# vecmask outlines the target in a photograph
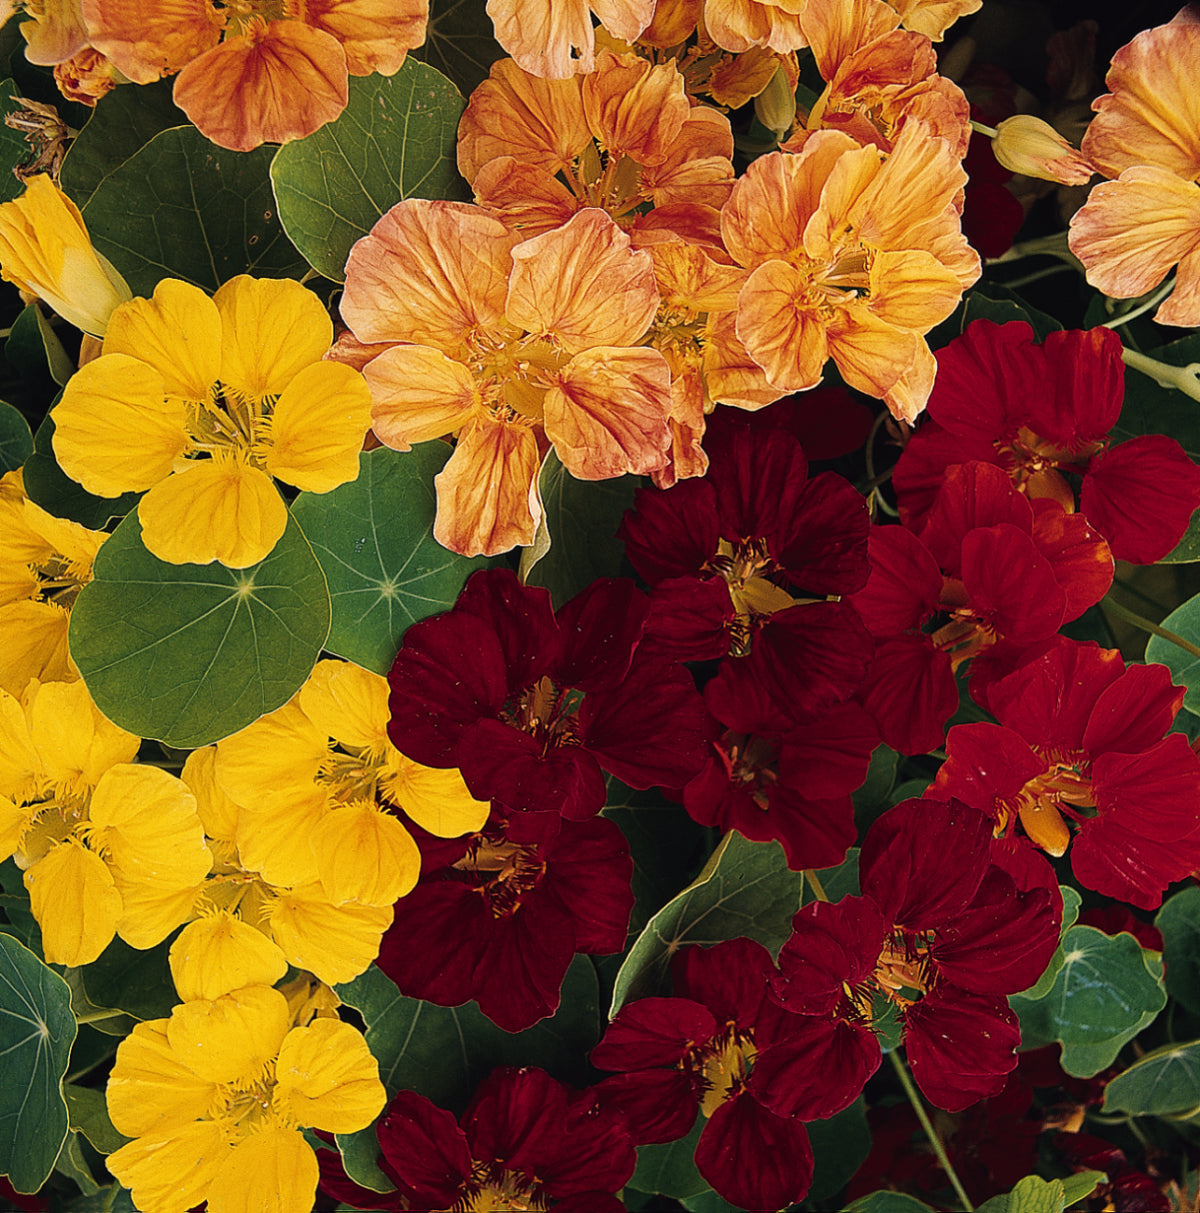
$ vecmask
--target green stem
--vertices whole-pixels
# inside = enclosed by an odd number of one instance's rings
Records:
[[[1176,280],[1171,278],[1141,304],[1137,307],[1109,321],[1103,322],[1102,327],[1117,328],[1153,309],[1167,297],[1175,287]]]
[[[955,1192],[967,1213],[974,1213],[974,1207],[968,1197],[941,1141],[922,1103],[904,1062],[900,1058],[897,1050],[893,1050],[888,1055],[909,1100],[942,1168],[948,1177]]]
[[[814,870],[805,870],[805,877],[809,883],[812,889],[815,900],[823,902],[828,902],[829,898],[825,892],[821,883]]]
[[[998,131],[993,128],[975,120],[971,120],[970,125],[973,130],[989,138],[993,139],[998,136]]]
[[[1176,633],[1168,630],[1119,604],[1110,597],[1103,599],[1103,605],[1125,621],[1149,633],[1157,636],[1175,645],[1195,657],[1200,658],[1200,648]]]
[[[1184,367],[1177,367],[1155,360],[1135,351],[1125,348],[1122,356],[1125,364],[1145,374],[1163,387],[1177,389],[1193,399],[1200,401],[1200,363],[1192,363]]]

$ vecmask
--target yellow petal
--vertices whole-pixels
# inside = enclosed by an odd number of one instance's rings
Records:
[[[335,1019],[323,1018],[290,1032],[281,1048],[276,1067],[276,1088],[273,1095],[273,1106],[292,1123],[335,1133],[350,1133],[366,1127],[383,1108],[387,1095],[378,1075],[378,1063],[371,1054],[361,1033],[350,1025]]]
[[[32,911],[42,930],[42,951],[47,964],[86,965],[97,959],[112,940],[122,911],[122,901],[111,874],[102,860],[77,842],[70,841],[52,847],[47,854],[24,874],[24,884],[30,895]]]
[[[139,501],[138,514],[142,527],[142,540],[148,550],[162,561],[175,564],[219,562],[231,568],[242,568],[259,563],[268,556],[284,532],[288,518],[287,508],[270,478],[263,472],[235,459],[220,458],[191,462],[155,486]]]
[[[297,282],[289,279],[256,280],[243,274],[222,285],[214,299],[222,327],[222,361],[219,379],[238,392],[259,399],[267,394],[281,394],[302,369],[319,361],[332,343],[332,321],[316,296]]]
[[[4,638],[3,651],[0,655],[0,688],[19,695],[33,678],[43,682],[71,681],[78,678],[78,672],[70,658],[68,647],[69,612],[54,604],[27,600],[8,604],[0,608],[0,633]]]
[[[385,678],[350,662],[323,660],[318,663],[299,693],[299,706],[317,730],[347,746],[366,748],[381,748],[388,745],[387,727],[391,716],[388,706],[389,687]]]
[[[272,985],[285,975],[287,964],[280,949],[261,932],[225,912],[217,912],[187,925],[170,947],[169,962],[176,990],[185,1002],[199,999],[212,1000],[248,985]]]
[[[312,845],[313,832],[330,812],[328,791],[314,784],[307,792],[296,794],[286,800],[243,807],[238,820],[236,839],[241,867],[249,871],[257,872],[270,884],[285,888],[318,880],[319,869]]]
[[[217,782],[216,773],[217,750],[215,746],[208,746],[192,752],[187,758],[181,776],[195,797],[198,817],[208,838],[224,842],[233,840],[236,830],[238,807]]]
[[[123,912],[117,923],[117,935],[133,948],[144,950],[158,945],[179,926],[194,916],[196,904],[203,894],[205,886],[203,882],[181,888],[178,884],[153,882],[145,879],[126,880],[118,869],[113,869],[113,877],[122,900]]]
[[[289,1016],[286,998],[275,989],[264,985],[252,985],[212,1000],[194,1000],[175,1007],[167,1024],[167,1037],[174,1052],[198,1077],[219,1083],[251,1083],[261,1078],[268,1062],[273,1061],[287,1033]]]
[[[317,884],[282,894],[272,906],[270,924],[271,934],[291,964],[308,970],[326,984],[335,985],[349,981],[366,970],[378,954],[381,937],[393,919],[392,907],[363,906],[352,903],[341,906],[331,905]]]
[[[399,820],[369,802],[359,801],[338,808],[326,816],[313,831],[311,842],[317,860],[320,882],[331,902],[339,906],[352,901],[365,905],[389,907],[415,887],[421,868],[420,850]]]
[[[13,693],[0,688],[0,793],[17,799],[35,799],[42,761],[33,741],[25,708]]]
[[[232,1151],[208,1191],[208,1213],[303,1213],[312,1207],[319,1177],[319,1168],[315,1154],[299,1132],[291,1129],[267,1128],[243,1140]]]
[[[212,1121],[199,1120],[179,1127],[166,1135],[138,1137],[105,1159],[105,1165],[126,1189],[130,1189],[137,1209],[163,1213],[185,1213],[203,1202],[215,1178],[232,1154],[232,1148],[226,1143],[224,1127]]]
[[[31,735],[40,759],[43,774],[55,784],[78,788],[95,786],[104,772],[117,763],[131,762],[140,747],[140,739],[110,722],[95,705],[83,682],[43,684],[30,699],[29,714]]]
[[[271,425],[271,444],[264,457],[268,473],[304,491],[323,493],[357,478],[362,441],[371,423],[371,393],[361,373],[335,362],[320,362],[301,369],[285,388],[273,411]]]
[[[489,816],[490,802],[476,800],[470,795],[458,768],[438,769],[424,767],[391,748],[388,758],[385,785],[388,797],[422,828],[440,837],[451,838],[479,830]]]
[[[167,395],[161,375],[145,362],[124,354],[107,354],[83,366],[69,381],[58,405],[52,411],[55,427],[52,442],[55,455],[63,470],[89,492],[104,497],[116,497],[125,492],[146,490],[166,477],[187,446],[186,413],[181,399]]]

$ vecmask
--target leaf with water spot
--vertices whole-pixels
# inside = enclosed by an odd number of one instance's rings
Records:
[[[68,1110],[61,1089],[77,1027],[70,1008],[70,992],[67,983],[13,937],[0,933],[0,1163],[0,1174],[7,1175],[17,1192],[36,1192],[51,1173],[68,1131]]]
[[[240,729],[286,702],[310,673],[329,631],[330,603],[324,575],[298,524],[292,518],[276,547],[262,562],[244,569],[231,569],[219,564],[170,564],[159,560],[144,547],[136,510],[119,525],[96,558],[93,581],[82,590],[70,616],[70,650],[96,703],[111,720],[131,732],[184,750],[210,744]]]

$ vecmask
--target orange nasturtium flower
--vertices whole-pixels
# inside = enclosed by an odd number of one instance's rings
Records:
[[[316,1156],[300,1130],[310,1127],[334,1133],[350,1133],[366,1127],[385,1105],[386,1093],[364,1038],[354,1027],[326,1014],[313,1017],[308,1002],[295,1006],[282,991],[260,981],[210,998],[192,998],[175,1007],[169,1017],[138,1024],[118,1049],[106,1094],[109,1113],[118,1131],[133,1139],[105,1161],[144,1213],[183,1213],[207,1200],[209,1213],[307,1213],[312,1208],[319,1172]]]
[[[42,682],[71,681],[79,677],[67,647],[68,614],[81,587],[90,580],[95,556],[108,535],[48,514],[25,496],[22,474],[19,469],[0,477],[0,634],[5,638],[0,656],[0,688],[19,696],[33,677]]]
[[[508,54],[527,72],[541,78],[564,79],[578,72],[591,72],[594,66],[595,37],[591,14],[596,11],[609,33],[630,43],[648,25],[654,12],[656,0],[488,0],[486,10],[493,23],[496,39]]]
[[[542,513],[536,482],[542,455],[551,444],[572,476],[592,481],[664,467],[670,442],[670,373],[662,354],[640,345],[660,304],[650,255],[632,250],[628,236],[600,209],[582,210],[560,228],[524,241],[478,207],[411,199],[392,208],[351,251],[341,314],[362,343],[404,342],[380,353],[364,369],[374,399],[373,427],[383,442],[399,450],[453,433],[458,444],[436,483],[438,502],[434,535],[442,545],[463,554],[494,554],[531,543]]]
[[[158,768],[133,763],[141,740],[110,723],[96,708],[82,682],[41,684],[33,681],[19,700],[0,690],[0,857],[15,856],[31,898],[31,909],[42,930],[43,954],[47,962],[78,966],[95,960],[117,933],[134,947],[147,948],[159,943],[188,916],[171,902],[172,896],[195,885],[209,869],[213,857],[205,843],[194,797],[182,781]],[[158,899],[153,907],[137,900],[149,889]]]
[[[362,376],[345,365],[321,360],[332,340],[332,324],[318,298],[294,281],[238,277],[223,285],[212,300],[195,286],[169,279],[160,282],[151,300],[136,298],[113,312],[100,357],[82,367],[70,380],[55,411],[54,449],[61,467],[91,493],[107,497],[148,489],[138,506],[144,545],[158,558],[169,563],[220,563],[239,568],[258,563],[269,554],[286,528],[287,508],[271,478],[310,492],[324,493],[357,477],[359,449],[370,418],[370,395]]]
[[[807,45],[801,22],[808,0],[705,0],[703,20],[708,33],[717,46],[736,53],[746,52],[754,48],[766,47],[777,53],[787,53]]]
[[[178,72],[173,98],[204,136],[221,146],[245,152],[265,142],[282,142],[305,137],[343,113],[348,97],[348,75],[395,74],[409,51],[425,42],[429,0],[309,0],[301,5],[272,0],[193,0],[185,5],[173,0],[83,0],[83,11],[92,44],[133,82],[144,84]]]
[[[772,385],[787,392],[816,386],[826,360],[832,358],[848,385],[883,400],[895,417],[911,423],[925,406],[937,366],[923,335],[952,312],[964,291],[979,277],[980,260],[962,235],[955,200],[967,177],[948,142],[927,135],[922,122],[906,121],[889,156],[884,157],[875,146],[861,147],[840,131],[816,131],[798,153],[775,153],[755,159],[722,212],[722,232],[732,257],[751,273],[738,298],[736,334]]]

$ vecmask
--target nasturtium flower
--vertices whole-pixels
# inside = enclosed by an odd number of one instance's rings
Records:
[[[52,516],[27,498],[24,488],[20,469],[0,477],[0,632],[5,638],[0,660],[0,687],[18,697],[33,677],[40,682],[72,681],[80,676],[67,648],[67,630],[70,609],[82,586],[91,579],[93,561],[107,534]]]
[[[115,310],[100,355],[71,378],[55,411],[54,451],[63,469],[89,491],[105,498],[147,489],[137,508],[144,544],[156,557],[170,563],[220,563],[239,568],[258,563],[270,553],[285,529],[288,510],[272,478],[311,492],[324,493],[357,477],[359,449],[369,423],[370,394],[360,374],[341,364],[321,360],[332,340],[332,323],[317,297],[294,281],[237,277],[223,285],[212,299],[194,286],[168,278],[159,283],[152,299],[137,298]]]
[[[49,175],[40,174],[29,179],[23,195],[0,206],[0,275],[23,291],[43,299],[47,305],[73,325],[94,336],[104,336],[109,318],[119,305],[131,299],[131,291],[117,270],[93,248],[80,212]]]
[[[24,875],[33,914],[41,926],[43,953],[47,962],[81,966],[96,959],[117,933],[134,947],[147,948],[160,942],[189,915],[189,891],[209,870],[212,862],[192,793],[181,780],[160,769],[134,763],[141,740],[110,723],[96,708],[82,682],[41,684],[33,680],[20,700],[0,691],[0,856],[13,856]],[[138,893],[147,890],[171,903],[171,913],[149,912],[138,904]]]
[[[551,79],[565,79],[579,72],[591,72],[595,61],[595,36],[591,12],[596,12],[611,35],[626,41],[633,41],[650,21],[655,9],[655,0],[488,0],[487,13],[493,23],[496,39],[508,54],[527,72],[534,76]]]
[[[105,1161],[144,1213],[181,1213],[207,1200],[210,1213],[255,1213],[269,1207],[281,1213],[306,1213],[312,1206],[318,1178],[317,1160],[300,1129],[311,1128],[346,1134],[367,1126],[384,1105],[387,1097],[362,1033],[335,1018],[296,1016],[283,991],[257,983],[210,1000],[190,1000],[176,1007],[169,1018],[140,1023],[119,1047],[107,1089],[108,1111],[118,1131],[133,1139]]]

